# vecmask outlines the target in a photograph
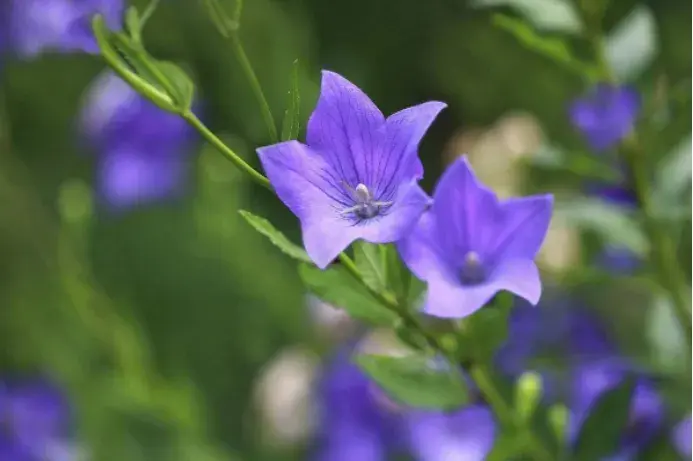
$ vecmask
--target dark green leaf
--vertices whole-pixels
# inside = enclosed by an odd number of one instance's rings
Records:
[[[387,288],[386,277],[386,273],[384,265],[383,250],[381,246],[363,241],[358,241],[353,244],[354,251],[355,262],[365,282],[373,289],[377,291],[381,291]]]
[[[385,263],[386,283],[387,287],[392,291],[400,302],[407,302],[409,297],[409,291],[412,275],[402,261],[394,244],[389,244],[384,246],[382,250],[384,254]]]
[[[295,60],[292,67],[290,83],[286,107],[281,134],[281,140],[285,141],[298,138],[299,129],[299,119],[300,97],[298,85],[298,60]]]
[[[160,61],[155,64],[161,71],[165,78],[170,82],[172,91],[171,97],[174,99],[179,109],[186,111],[190,110],[193,101],[194,93],[194,85],[192,81],[180,67],[172,63],[164,61]]]
[[[278,230],[267,220],[244,210],[238,210],[241,215],[252,227],[267,238],[284,253],[300,261],[308,263],[312,263],[312,261],[304,250],[300,247],[292,242]]]
[[[472,355],[471,359],[483,362],[490,360],[498,347],[504,343],[507,337],[509,317],[513,302],[510,293],[502,292],[495,297],[492,302],[465,319],[465,328],[462,334],[462,341],[461,350]]]
[[[594,461],[612,454],[617,450],[620,444],[622,433],[628,421],[631,400],[635,386],[635,379],[628,377],[618,386],[603,393],[595,403],[589,415],[582,425],[576,443],[572,459],[576,461]]]
[[[520,20],[512,18],[505,15],[497,14],[492,17],[494,25],[512,34],[524,46],[560,64],[567,69],[580,75],[593,78],[597,73],[595,68],[574,58],[565,41],[559,38],[542,36],[536,33],[534,29],[526,23]]]
[[[395,400],[412,407],[438,409],[453,409],[467,403],[467,388],[460,374],[433,364],[430,358],[420,355],[412,355],[404,357],[393,357],[370,355],[361,355],[356,358],[357,364],[383,389]]]
[[[311,265],[301,265],[299,273],[307,288],[319,298],[335,307],[342,309],[355,318],[379,325],[391,325],[396,318],[392,312],[383,306],[349,273],[343,267],[336,265],[326,270],[321,270]]]

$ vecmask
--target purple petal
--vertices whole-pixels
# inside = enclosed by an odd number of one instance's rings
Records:
[[[692,433],[691,422],[691,418],[690,416],[678,423],[674,431],[673,436],[674,444],[680,454],[687,458],[691,458]]]
[[[412,449],[418,461],[446,461],[451,460],[480,461],[484,460],[493,447],[495,435],[495,425],[491,411],[483,406],[471,406],[450,414],[438,412],[418,412],[411,415],[409,427]]]
[[[186,182],[187,166],[186,159],[148,152],[142,149],[130,147],[126,147],[102,154],[98,161],[98,182],[99,192],[103,200],[110,206],[116,208],[123,208],[156,201],[180,194]]]
[[[402,110],[388,117],[386,121],[386,132],[385,151],[381,154],[383,158],[377,161],[379,174],[384,177],[400,176],[406,179],[421,179],[423,175],[423,166],[417,154],[419,143],[435,118],[447,105],[441,102],[431,101]]]
[[[385,118],[372,101],[356,86],[336,73],[323,70],[320,95],[316,108],[307,123],[307,144],[313,149],[322,153],[339,177],[353,187],[360,183],[372,186],[376,179],[374,166],[380,159],[379,147],[385,134]]]
[[[19,445],[27,448],[48,446],[55,439],[63,435],[69,421],[69,410],[67,401],[57,389],[45,382],[36,382],[13,389],[8,398],[8,414],[13,434]]]
[[[496,227],[495,232],[488,232],[493,235],[493,239],[489,241],[487,249],[478,251],[489,255],[492,260],[497,263],[512,259],[525,259],[534,260],[547,234],[552,212],[553,199],[552,195],[535,196],[509,199],[502,202],[500,208],[502,216]]]
[[[289,141],[257,149],[257,151],[265,171],[278,196],[299,219],[302,227],[304,245],[308,254],[318,267],[324,268],[342,251],[359,236],[359,228],[339,213],[342,209],[350,205],[346,190],[338,183],[325,160],[311,149],[297,141]]]
[[[428,289],[425,302],[423,308],[423,312],[430,315],[443,318],[463,318],[473,313],[490,301],[499,290],[498,286],[493,283],[487,283],[470,286],[463,286],[458,281],[453,278],[442,275],[428,279]]]
[[[461,156],[444,172],[434,192],[434,203],[432,209],[438,224],[436,228],[441,248],[448,259],[453,262],[461,262],[469,251],[487,247],[491,238],[494,223],[498,220],[497,212],[498,204],[495,194],[477,179],[466,156]]]
[[[526,259],[512,259],[504,262],[494,270],[489,283],[495,285],[498,291],[504,290],[511,292],[526,300],[533,305],[538,304],[541,294],[541,282],[539,272],[537,267],[533,261]]]
[[[404,238],[397,242],[397,247],[401,257],[411,272],[418,278],[425,281],[439,277],[452,277],[454,272],[443,257],[444,251],[439,248],[438,244],[435,215],[430,211],[423,214],[409,234]]]
[[[640,98],[636,91],[628,87],[615,87],[608,85],[598,85],[591,94],[577,100],[570,106],[569,112],[572,123],[583,133],[592,147],[599,151],[608,149],[621,141],[632,129],[640,108]]]

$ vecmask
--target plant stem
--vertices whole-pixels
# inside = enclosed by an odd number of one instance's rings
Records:
[[[660,285],[670,294],[676,317],[686,338],[689,352],[693,341],[693,333],[691,327],[691,313],[690,304],[685,294],[689,289],[681,271],[677,259],[675,243],[654,217],[651,188],[647,162],[644,151],[641,146],[637,135],[633,132],[622,143],[620,153],[632,175],[634,190],[638,204],[644,214],[644,227],[650,243],[649,258],[656,270]],[[601,78],[608,83],[617,84],[617,79],[606,57],[604,42],[598,27],[593,27],[590,35],[590,39]]]
[[[525,431],[527,439],[527,450],[531,452],[537,460],[551,461],[553,457],[532,432],[524,428],[522,423],[516,418],[512,409],[505,401],[503,397],[496,388],[492,380],[485,369],[478,365],[473,365],[469,371],[472,378],[497,417],[502,423]],[[339,257],[341,263],[350,273],[357,280],[384,306],[396,314],[404,323],[422,336],[430,348],[444,356],[450,363],[453,369],[457,369],[456,361],[438,339],[427,330],[414,315],[399,305],[397,301],[378,291],[371,288],[364,280],[357,267],[348,255],[342,253]]]
[[[201,122],[192,112],[188,111],[181,116],[198,131],[202,137],[206,139],[211,144],[223,155],[229,160],[238,168],[243,172],[249,175],[253,181],[267,189],[272,190],[269,180],[263,175],[253,168],[233,151]]]

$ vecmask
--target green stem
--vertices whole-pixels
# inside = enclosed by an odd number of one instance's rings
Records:
[[[160,0],[151,0],[145,9],[140,18],[140,28],[143,29],[149,19],[153,14],[158,6]]]
[[[686,338],[689,351],[693,342],[693,333],[691,327],[691,312],[686,294],[689,286],[684,278],[677,258],[675,242],[668,236],[666,231],[654,217],[650,179],[648,173],[647,159],[636,134],[632,133],[623,142],[620,150],[620,154],[632,174],[633,185],[637,201],[644,215],[644,227],[650,243],[650,251],[649,258],[656,270],[661,286],[669,292],[673,302],[674,312]],[[591,41],[601,78],[612,85],[617,83],[617,79],[606,57],[605,46],[599,28],[595,26],[590,34]]]
[[[271,141],[277,143],[279,139],[277,130],[271,110],[258,79],[246,54],[243,47],[237,30],[232,33],[230,39],[233,50],[238,60],[240,65],[250,84],[252,90],[260,106],[261,114],[268,131]]]
[[[531,452],[537,460],[551,461],[553,457],[537,437],[516,418],[513,410],[505,401],[502,395],[498,391],[486,370],[478,365],[474,365],[469,369],[470,375],[498,418],[502,423],[520,430],[524,431],[527,441],[527,451]],[[378,291],[366,284],[358,268],[348,255],[342,253],[339,257],[340,261],[345,268],[358,281],[384,306],[396,314],[404,324],[422,336],[429,347],[446,358],[455,369],[457,369],[457,362],[435,335],[431,334],[412,313],[401,307],[397,301]]]
[[[199,132],[201,136],[207,140],[212,145],[238,168],[243,172],[248,174],[254,182],[267,189],[272,190],[269,180],[263,175],[253,168],[228,147],[213,133],[191,112],[182,113],[183,118]]]

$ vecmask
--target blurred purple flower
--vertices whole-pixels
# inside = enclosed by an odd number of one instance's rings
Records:
[[[12,384],[0,386],[0,425],[5,428],[0,435],[0,461],[66,461],[75,459],[76,452],[67,438],[70,420],[69,404],[58,389],[44,381],[10,383]]]
[[[124,8],[124,0],[8,0],[12,4],[10,24],[10,38],[12,46],[20,56],[32,57],[47,49],[62,52],[81,51],[91,53],[96,53],[98,48],[91,29],[91,18],[98,13],[102,14],[108,26],[113,29],[119,29]]]
[[[495,422],[491,411],[486,406],[473,405],[451,413],[433,412],[414,412],[407,417],[412,451],[417,461],[451,461],[455,460],[476,461],[483,461],[493,447],[495,435]]]
[[[414,275],[428,283],[428,292],[423,311],[428,314],[440,317],[461,318],[471,314],[480,308],[501,290],[510,291],[536,305],[541,295],[541,281],[534,259],[546,235],[551,217],[553,198],[549,195],[516,198],[500,201],[492,191],[480,183],[473,173],[465,155],[451,165],[443,175],[436,188],[432,208],[422,216],[414,230],[397,245],[404,261]]]
[[[692,451],[691,447],[692,443],[692,436],[691,417],[689,416],[677,424],[673,433],[673,441],[675,446],[679,453],[687,459],[691,458]]]
[[[569,427],[569,439],[574,441],[582,424],[586,419],[599,397],[605,392],[619,385],[633,369],[628,364],[621,360],[605,360],[600,362],[578,367],[573,376],[573,385],[570,404],[571,416]],[[608,459],[629,459],[650,442],[663,422],[664,414],[663,401],[647,378],[638,376],[634,393],[631,401],[629,421],[620,441],[620,449]]]
[[[591,147],[597,151],[607,150],[617,144],[632,131],[640,106],[640,99],[638,94],[634,89],[627,87],[618,87],[605,84],[599,84],[586,96],[575,100],[571,105],[569,110],[571,123],[583,133]]]
[[[336,73],[323,70],[320,98],[307,126],[307,146],[294,140],[257,149],[260,159],[272,185],[280,198],[300,220],[305,248],[317,267],[324,268],[353,241],[360,239],[375,243],[385,243],[397,241],[412,227],[430,200],[417,183],[423,177],[423,168],[417,153],[419,142],[436,116],[446,105],[440,102],[429,102],[397,112],[386,119],[372,101],[357,87]]]
[[[376,389],[366,375],[349,360],[350,349],[346,349],[339,352],[332,362],[326,367],[320,388],[321,412],[320,428],[321,434],[316,461],[385,461],[389,452],[396,444],[399,421],[397,415],[388,411],[376,397]]]
[[[165,112],[140,96],[115,74],[108,72],[101,75],[94,83],[89,93],[81,117],[81,128],[85,137],[98,152],[97,167],[97,186],[101,200],[114,209],[120,209],[173,197],[183,193],[188,173],[191,149],[194,136],[191,128],[178,116]]]

